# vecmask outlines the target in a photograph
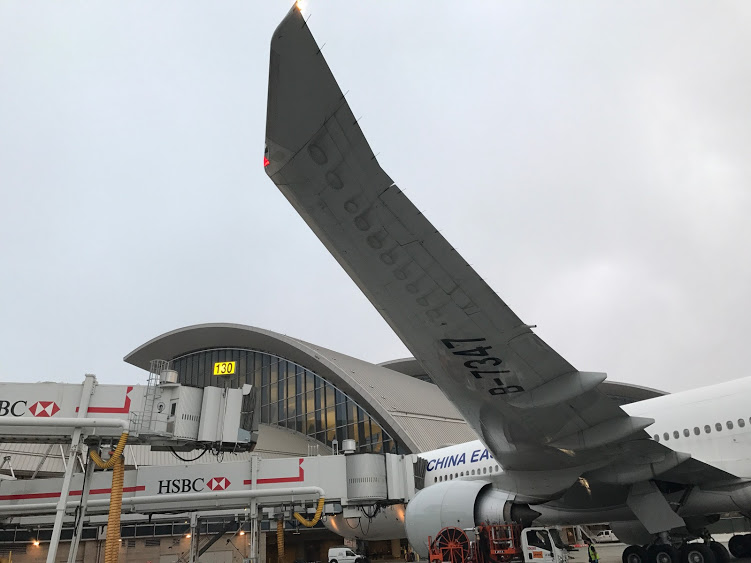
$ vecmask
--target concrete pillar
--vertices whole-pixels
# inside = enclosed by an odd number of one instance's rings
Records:
[[[267,563],[267,534],[262,531],[259,535],[259,563]]]
[[[393,559],[403,559],[401,553],[401,545],[399,539],[391,539],[391,554]]]

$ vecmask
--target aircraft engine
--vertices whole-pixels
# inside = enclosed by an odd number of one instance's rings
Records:
[[[450,526],[463,529],[470,528],[482,523],[492,524],[518,522],[531,523],[539,514],[527,505],[514,503],[514,494],[493,488],[488,481],[459,480],[435,484],[419,492],[407,505],[405,520],[407,537],[414,550],[422,557],[428,558],[428,537],[435,537],[441,529]]]

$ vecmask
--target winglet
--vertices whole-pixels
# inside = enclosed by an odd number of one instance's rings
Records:
[[[266,131],[266,157],[269,161],[264,170],[271,178],[300,150],[309,142],[311,138],[344,101],[343,95],[311,32],[298,8],[294,5],[276,29],[271,42]]]

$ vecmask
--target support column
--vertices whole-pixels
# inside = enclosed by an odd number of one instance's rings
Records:
[[[77,552],[81,538],[82,530],[88,502],[94,465],[93,461],[87,456],[86,470],[84,474],[84,480],[79,512],[73,537],[72,536],[68,557],[68,563],[75,563]]]
[[[263,548],[261,551],[261,538],[263,535],[260,531],[258,516],[258,504],[256,499],[252,497],[249,510],[250,520],[250,557],[251,563],[265,563],[265,541],[263,541]],[[253,455],[250,460],[251,472],[251,490],[255,490],[257,486],[258,464],[258,455]],[[259,553],[263,553],[262,557]]]
[[[197,522],[198,520],[196,512],[191,513],[190,526],[190,557],[189,559],[190,563],[195,563],[198,559],[198,535],[197,533],[198,529]]]
[[[265,534],[259,530],[258,537],[258,563],[267,563],[267,546],[266,548],[267,540],[267,534]]]
[[[81,426],[73,430],[71,441],[71,447],[60,496],[56,509],[56,514],[47,556],[46,563],[55,563],[58,545],[60,540],[62,525],[66,509],[72,476],[76,463],[76,459],[80,452],[81,439],[83,434]],[[90,401],[96,381],[95,375],[90,374],[86,374],[82,389],[79,405],[78,418],[82,419],[86,417]]]

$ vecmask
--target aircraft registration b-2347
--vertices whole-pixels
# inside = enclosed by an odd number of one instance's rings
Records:
[[[459,410],[482,441],[421,454],[429,460],[426,485],[407,506],[404,525],[412,547],[426,556],[425,540],[447,525],[468,529],[482,522],[522,521],[526,524],[574,524],[610,522],[618,537],[629,545],[623,553],[624,563],[725,563],[730,556],[722,545],[711,540],[705,528],[727,512],[751,514],[751,407],[746,399],[751,391],[751,377],[620,406],[598,388],[607,375],[577,370],[524,324],[407,198],[379,164],[300,12],[293,7],[274,33],[271,46],[264,166],[268,175],[380,313],[435,382]],[[459,476],[457,460],[472,460],[473,452],[487,447],[487,457],[471,461],[490,470]],[[729,545],[735,555],[751,554],[751,536],[734,536]]]

